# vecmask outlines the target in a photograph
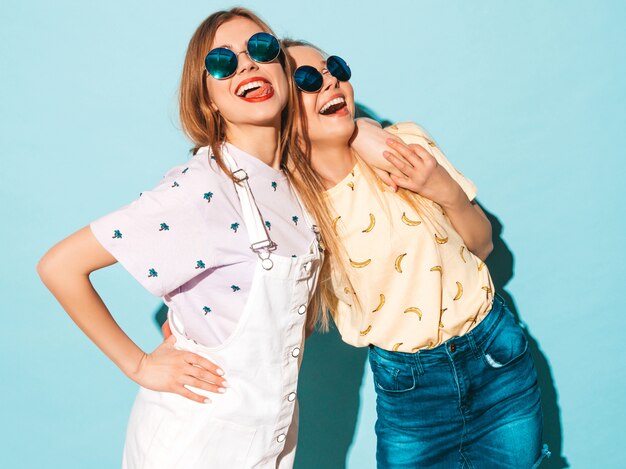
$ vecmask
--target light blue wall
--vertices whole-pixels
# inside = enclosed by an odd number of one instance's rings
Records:
[[[388,120],[417,120],[429,130],[453,162],[479,186],[479,199],[502,223],[500,268],[515,270],[502,276],[506,289],[536,342],[535,353],[541,359],[552,441],[574,468],[626,468],[623,423],[626,419],[626,377],[623,340],[626,321],[623,304],[625,268],[624,168],[626,3],[619,1],[430,2],[424,1],[276,1],[244,3],[261,13],[279,33],[311,40],[329,52],[345,56],[352,66],[357,100]],[[231,5],[213,1],[85,2],[5,1],[0,9],[0,217],[0,292],[2,301],[0,453],[3,467],[111,468],[119,465],[126,421],[136,388],[74,326],[35,276],[35,263],[53,243],[97,217],[123,205],[158,181],[166,169],[185,160],[188,146],[176,120],[176,91],[186,44],[197,24],[212,11]],[[368,371],[358,394],[364,356],[327,337],[312,339],[302,383],[303,437],[297,468],[324,467],[324,445],[342,441],[336,461],[346,458],[351,469],[374,468],[374,397]],[[94,274],[94,282],[121,325],[143,348],[152,349],[160,339],[153,317],[160,303],[144,291],[118,266]],[[353,369],[349,384],[340,369],[348,363]],[[325,412],[320,401],[346,412]],[[325,467],[343,467],[340,462],[327,462]],[[562,467],[557,454],[551,467]]]

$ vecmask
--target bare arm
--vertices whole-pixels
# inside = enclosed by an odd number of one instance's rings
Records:
[[[114,264],[116,260],[96,239],[89,227],[84,227],[52,247],[38,263],[37,270],[42,280],[71,318],[78,326],[128,377],[145,387],[160,391],[175,392],[198,402],[204,402],[206,398],[187,389],[184,385],[191,385],[214,393],[226,385],[217,367],[206,359],[190,352],[179,351],[174,348],[175,338],[171,337],[149,354],[142,351],[124,332],[115,321],[90,281],[89,276],[95,270]]]
[[[383,152],[390,149],[385,143],[387,138],[396,138],[384,130],[378,122],[368,118],[360,118],[355,121],[355,131],[350,142],[351,147],[372,169],[381,180],[390,187],[393,191],[397,191],[397,185],[390,177],[391,173],[401,177],[402,173],[394,165],[383,157]],[[400,158],[402,156],[395,154]]]
[[[395,154],[388,151],[384,153],[385,158],[404,174],[399,177],[391,174],[391,179],[399,186],[413,191],[439,204],[443,209],[469,250],[484,261],[493,249],[491,224],[478,204],[470,201],[460,186],[426,149],[419,145],[406,145],[393,139],[388,139],[387,144],[397,153],[401,154],[403,159],[398,158]]]

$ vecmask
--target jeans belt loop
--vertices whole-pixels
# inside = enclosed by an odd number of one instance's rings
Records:
[[[422,376],[424,373],[424,369],[421,363],[420,356],[420,351],[417,351],[417,352],[413,354],[414,361],[418,374],[418,376]]]
[[[473,331],[469,332],[467,335],[468,342],[475,358],[478,359],[480,358],[480,352],[475,342],[474,337]]]

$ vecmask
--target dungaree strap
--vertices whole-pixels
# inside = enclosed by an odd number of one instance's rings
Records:
[[[258,254],[262,251],[268,252],[274,249],[276,245],[270,238],[257,206],[255,204],[253,195],[247,180],[248,176],[244,170],[239,168],[236,162],[227,151],[223,151],[222,154],[224,161],[234,176],[237,182],[234,185],[241,204],[243,217],[246,227],[251,245],[251,249]],[[260,256],[262,259],[270,256]]]
[[[275,249],[276,245],[270,238],[253,196],[252,192],[248,183],[248,175],[243,169],[239,168],[233,157],[232,157],[224,147],[222,153],[225,162],[237,181],[234,185],[241,204],[244,219],[251,244],[251,248],[265,264],[265,268],[271,268],[270,264],[267,260],[271,251]],[[322,249],[320,231],[313,219],[305,207],[299,195],[290,184],[289,186],[296,198],[301,208],[306,223],[312,230],[316,237],[316,253],[318,248]]]

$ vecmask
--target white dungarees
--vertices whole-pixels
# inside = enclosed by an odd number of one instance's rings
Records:
[[[225,370],[229,387],[224,394],[210,393],[191,387],[193,391],[208,397],[214,402],[207,404],[196,403],[177,394],[154,391],[141,387],[131,414],[125,445],[123,467],[127,469],[187,469],[292,468],[297,440],[297,384],[304,343],[304,329],[307,307],[317,281],[321,258],[318,239],[312,243],[308,254],[294,257],[277,256],[271,253],[272,244],[250,190],[245,172],[239,170],[234,159],[224,152],[224,161],[241,181],[236,187],[251,245],[259,257],[246,306],[234,333],[218,347],[205,347],[186,337],[176,311],[169,310],[170,327],[176,338],[176,348],[194,352],[216,363]],[[304,211],[307,225],[316,230],[311,217]]]

